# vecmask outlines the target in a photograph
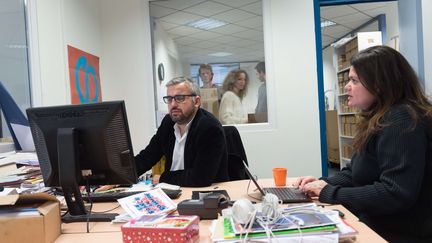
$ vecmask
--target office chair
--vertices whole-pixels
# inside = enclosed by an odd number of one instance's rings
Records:
[[[228,169],[229,177],[230,181],[248,179],[248,177],[246,174],[244,166],[242,161],[245,161],[246,165],[248,163],[245,151],[239,132],[235,126],[223,126],[225,134],[227,144],[228,156]]]

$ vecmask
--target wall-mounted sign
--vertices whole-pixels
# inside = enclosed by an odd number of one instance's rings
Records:
[[[71,100],[72,104],[93,103],[102,101],[102,96],[99,72],[99,57],[83,51],[68,45],[68,55],[70,83],[71,96]]]

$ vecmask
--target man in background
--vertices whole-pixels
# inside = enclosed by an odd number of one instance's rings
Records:
[[[213,76],[214,76],[212,68],[209,64],[201,64],[199,68],[199,75],[203,83],[204,84],[200,87],[203,88],[216,88],[216,86],[217,85],[213,84]]]
[[[211,65],[207,64],[201,64],[199,68],[199,75],[203,83],[200,89],[201,97],[201,107],[206,110],[213,114],[216,118],[220,115],[218,113],[219,111],[219,103],[222,96],[222,92],[221,87],[213,83],[213,78],[214,74]]]
[[[257,105],[255,111],[255,118],[256,122],[268,122],[267,103],[266,82],[265,62],[259,62],[255,67],[257,74],[258,79],[262,82],[262,83],[258,90],[258,100]]]
[[[201,102],[201,98],[199,94],[199,89],[190,79],[183,77],[173,78],[167,85],[167,96],[163,97],[164,102],[168,104],[169,113],[163,119],[160,126],[147,147],[138,154],[135,158],[138,174],[141,174],[151,169],[161,158],[164,155],[166,159],[165,170],[158,178],[153,178],[154,183],[163,182],[182,186],[195,187],[209,186],[213,183],[227,181],[228,179],[227,150],[224,132],[221,124],[212,114],[200,108]]]

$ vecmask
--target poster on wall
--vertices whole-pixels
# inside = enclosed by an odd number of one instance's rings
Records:
[[[71,104],[80,104],[100,102],[102,101],[102,96],[99,72],[99,57],[83,51],[68,45],[68,61],[70,81],[71,99]]]

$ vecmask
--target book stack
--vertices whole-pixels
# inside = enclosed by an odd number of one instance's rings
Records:
[[[316,242],[337,242],[338,239],[355,237],[358,232],[348,225],[339,217],[337,212],[333,211],[325,211],[313,204],[297,206],[281,209],[281,216],[269,224],[262,220],[262,214],[258,212],[251,227],[239,223],[229,216],[224,216],[220,217],[214,222],[214,226],[212,232],[212,240],[215,242],[235,242],[246,237],[253,240],[276,238],[276,239],[304,240]]]

